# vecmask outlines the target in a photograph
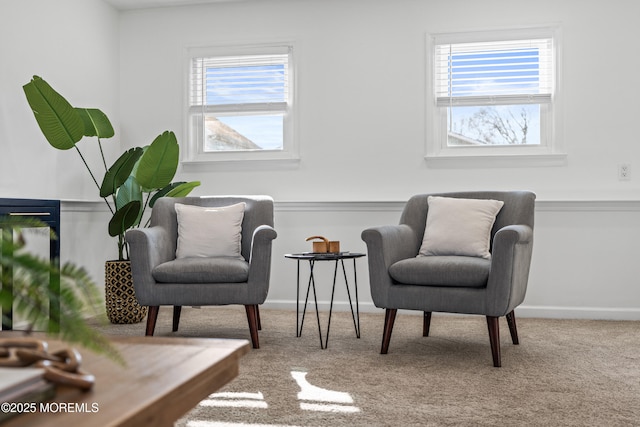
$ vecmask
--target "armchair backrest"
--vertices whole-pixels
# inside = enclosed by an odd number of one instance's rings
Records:
[[[177,215],[175,209],[175,203],[185,204],[206,207],[218,207],[231,205],[243,202],[246,204],[242,225],[241,254],[248,261],[250,257],[252,237],[256,228],[262,225],[274,226],[274,212],[273,199],[269,196],[207,196],[205,197],[190,197],[178,198],[164,197],[157,200],[152,210],[150,222],[150,226],[160,226],[168,230],[172,253],[175,253],[177,244]]]
[[[473,192],[459,192],[424,194],[416,195],[410,198],[403,211],[400,220],[400,224],[405,224],[411,227],[415,231],[417,239],[416,254],[421,244],[425,229],[428,210],[428,196],[434,196],[477,199],[490,199],[503,201],[504,205],[498,214],[491,233],[491,243],[496,232],[504,226],[518,224],[527,225],[533,229],[534,225],[535,203],[536,194],[528,191],[477,191]]]

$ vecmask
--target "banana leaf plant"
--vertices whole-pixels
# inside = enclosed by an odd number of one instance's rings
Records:
[[[22,87],[40,129],[50,145],[59,150],[75,149],[78,153],[103,199],[112,213],[108,226],[109,235],[118,239],[118,256],[120,261],[129,259],[127,246],[124,237],[128,229],[141,226],[147,206],[151,208],[159,197],[184,197],[200,184],[200,181],[184,182],[173,182],[179,160],[179,147],[175,134],[168,130],[156,137],[150,145],[142,147],[134,147],[125,152],[108,168],[102,145],[102,139],[114,137],[114,130],[107,116],[99,109],[74,107],[39,76],[33,76],[32,80]],[[96,137],[105,172],[100,184],[77,144],[83,137]]]

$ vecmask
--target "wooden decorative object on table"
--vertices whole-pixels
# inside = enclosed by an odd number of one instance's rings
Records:
[[[322,236],[311,236],[306,239],[306,241],[317,239],[319,239],[322,241],[312,241],[313,247],[312,252],[317,253],[340,253],[340,241],[330,241],[326,238]]]
[[[80,369],[82,358],[79,352],[74,348],[66,348],[53,352],[49,352],[47,341],[29,338],[0,338],[0,366],[18,369],[25,367],[43,368],[42,378],[54,384],[70,386],[86,391],[92,388],[95,381],[94,376],[85,372]]]

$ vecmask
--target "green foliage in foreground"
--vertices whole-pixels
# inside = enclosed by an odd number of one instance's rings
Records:
[[[54,330],[60,330],[54,336],[67,342],[78,344],[95,352],[103,354],[120,363],[124,362],[117,350],[102,334],[88,324],[86,319],[92,309],[97,316],[97,308],[101,306],[102,299],[98,289],[89,276],[85,269],[68,262],[59,268],[47,258],[38,257],[28,252],[25,248],[23,228],[41,227],[45,224],[35,220],[9,218],[0,218],[0,225],[2,236],[2,243],[0,255],[0,268],[2,272],[2,282],[7,283],[9,273],[13,279],[13,299],[7,287],[0,288],[0,302],[3,314],[9,309],[12,298],[14,313],[30,324],[28,330],[49,330],[49,301],[59,300],[60,308],[59,321],[51,325]],[[60,272],[60,295],[55,295],[48,287],[51,274],[56,274]]]

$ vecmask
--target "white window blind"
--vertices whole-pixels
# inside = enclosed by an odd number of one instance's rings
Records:
[[[534,39],[462,43],[435,43],[435,75],[436,103],[439,107],[518,104],[533,103],[548,103],[552,101],[554,82],[552,38],[538,38]]]
[[[289,98],[289,54],[269,54],[267,55],[253,55],[214,57],[197,57],[192,59],[191,74],[190,106],[194,109],[208,113],[222,112],[263,111],[286,111]]]

